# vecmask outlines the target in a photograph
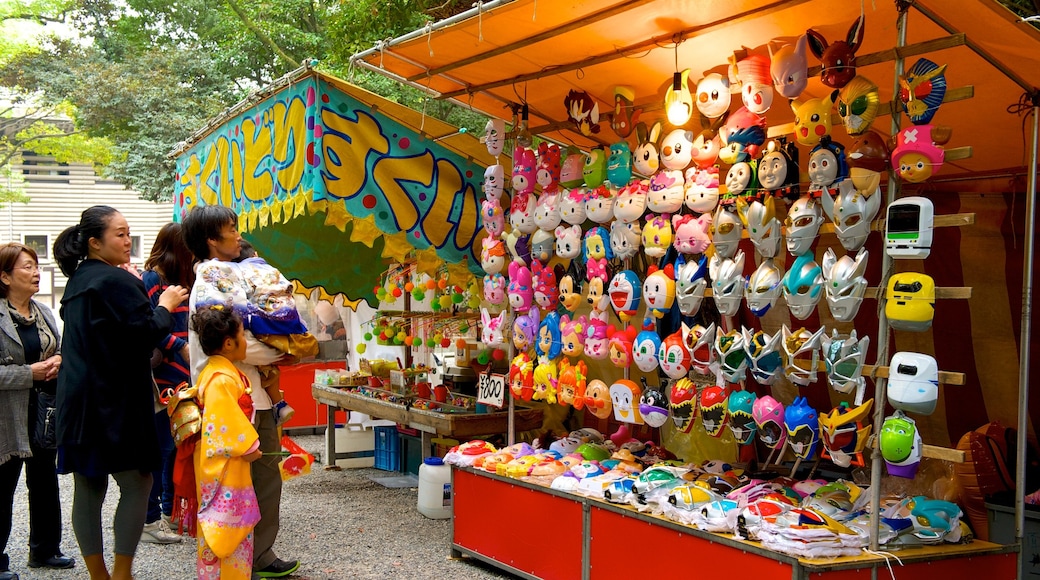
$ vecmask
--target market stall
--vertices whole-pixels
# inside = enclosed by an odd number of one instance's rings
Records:
[[[1040,35],[994,2],[902,2],[880,5],[831,1],[657,2],[581,2],[556,5],[521,0],[493,2],[355,55],[354,63],[511,123],[488,123],[489,152],[508,138],[512,161],[499,159],[484,175],[484,343],[509,350],[518,381],[513,396],[562,402],[590,416],[612,405],[617,422],[642,425],[645,406],[660,428],[666,446],[681,440],[666,431],[703,430],[756,470],[816,474],[821,461],[846,467],[867,451],[870,512],[880,515],[882,488],[894,490],[893,479],[950,483],[955,478],[917,472],[921,457],[954,463],[976,459],[955,447],[962,435],[992,420],[1018,426],[1019,459],[1031,434],[1032,386],[1028,362],[1037,353],[1030,321],[1036,155],[1037,59]],[[525,464],[512,447],[503,469],[523,479],[535,462],[549,473],[567,460],[542,456]],[[508,567],[523,545],[487,557],[478,544],[464,547]],[[456,512],[457,539],[477,525],[471,512]],[[890,540],[875,520],[869,533],[871,551]],[[515,485],[494,480],[504,501],[520,502]],[[586,150],[576,175],[566,145]],[[1024,462],[1019,460],[1018,506],[1025,491]],[[596,395],[573,396],[597,382]]]

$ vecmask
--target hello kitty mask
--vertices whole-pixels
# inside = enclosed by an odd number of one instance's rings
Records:
[[[648,183],[637,181],[633,181],[619,191],[614,206],[614,215],[616,219],[626,223],[634,223],[641,219],[646,209],[648,190]]]

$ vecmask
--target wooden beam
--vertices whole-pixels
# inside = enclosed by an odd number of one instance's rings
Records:
[[[956,33],[948,36],[916,43],[899,48],[894,48],[856,57],[856,67],[861,67],[884,62],[894,61],[898,57],[906,58],[964,45],[968,43],[965,33]],[[818,65],[808,68],[808,77],[811,78],[820,74],[822,66]]]
[[[966,377],[964,373],[957,372],[939,371],[938,376],[940,385],[954,385],[959,386],[964,385],[966,381]],[[864,365],[860,375],[873,378],[889,378],[889,366],[884,366]],[[796,359],[795,363],[801,368],[808,368],[810,361],[800,359]],[[816,363],[816,370],[822,372],[826,372],[826,365],[824,361],[820,360]]]
[[[975,224],[975,213],[962,213],[960,214],[947,214],[935,216],[933,220],[933,227],[961,227]],[[885,217],[872,222],[871,227],[871,231],[885,231]],[[832,234],[834,230],[832,224],[824,224],[821,228],[821,232],[828,226]]]
[[[672,44],[677,40],[683,40],[740,22],[759,17],[806,2],[810,0],[777,0],[766,5],[737,14],[668,34],[660,35],[638,43],[623,47],[578,61],[558,65],[548,69],[482,84],[469,86],[459,90],[442,93],[438,98],[453,98],[463,95],[560,74],[608,62]]]
[[[557,27],[475,55],[411,76],[407,80],[414,82],[429,77],[439,75],[452,70],[466,66],[537,43],[557,37],[579,28],[598,22],[652,2],[655,0],[630,0],[621,4],[585,16],[580,19],[571,21]]]
[[[966,459],[966,454],[964,451],[926,444],[922,444],[922,457],[938,459],[955,463],[964,463]]]
[[[961,147],[946,149],[944,155],[944,161],[953,161],[971,158],[973,155],[973,149],[970,145]]]

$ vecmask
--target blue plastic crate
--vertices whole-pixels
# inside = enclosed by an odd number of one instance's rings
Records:
[[[383,426],[379,427],[375,427],[375,454],[374,468],[389,471],[400,471],[400,451],[399,436],[395,426]]]

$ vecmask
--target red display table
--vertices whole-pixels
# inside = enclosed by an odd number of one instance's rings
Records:
[[[327,410],[326,406],[317,402],[311,393],[311,387],[314,382],[314,370],[331,369],[346,369],[346,361],[319,361],[279,367],[280,373],[280,387],[283,391],[285,400],[296,410],[293,417],[281,427],[289,429],[298,428],[313,428],[326,425],[326,418]],[[344,413],[343,420],[338,423],[346,423],[346,417]]]
[[[595,579],[672,577],[684,570],[696,570],[698,577],[728,577],[739,571],[739,577],[762,579],[789,579],[866,580],[888,574],[885,557],[868,554],[824,560],[799,558],[771,551],[754,542],[738,540],[729,535],[705,532],[622,506],[573,495],[476,470],[453,468],[453,556],[468,555],[525,578]],[[1014,579],[1016,567],[1015,547],[976,541],[971,544],[926,547],[897,551],[902,567],[893,558],[891,564],[899,579],[967,578]]]

